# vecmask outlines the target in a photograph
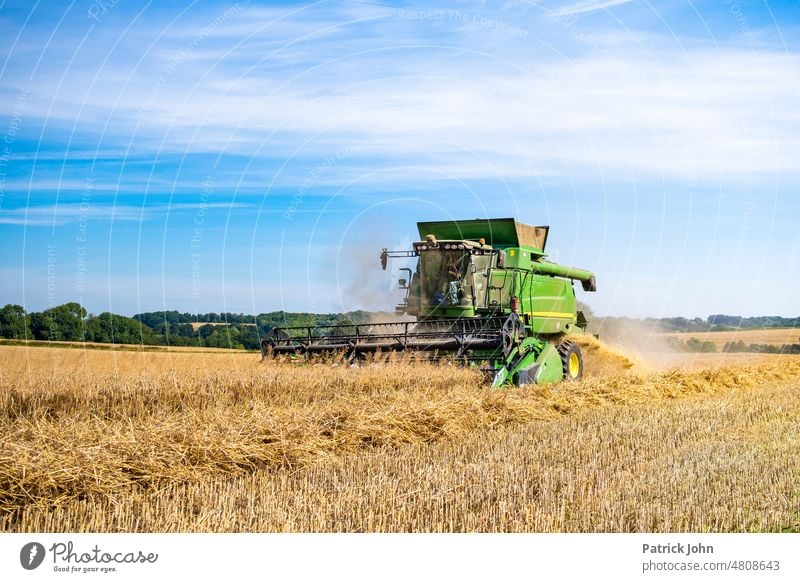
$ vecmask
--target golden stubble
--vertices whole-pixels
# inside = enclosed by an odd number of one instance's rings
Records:
[[[0,347],[0,528],[6,531],[776,531],[798,527],[798,378],[800,359],[786,356],[758,363],[695,371],[649,371],[590,338],[582,341],[588,374],[582,382],[489,391],[480,373],[446,363],[374,362],[361,367],[332,363],[259,362],[253,354],[187,353],[125,353],[17,347]]]

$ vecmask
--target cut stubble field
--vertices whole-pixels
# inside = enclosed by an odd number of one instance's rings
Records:
[[[443,363],[375,362],[359,367],[321,363],[260,362],[257,354],[116,352],[0,346],[0,528],[4,531],[251,531],[417,531],[591,532],[596,531],[800,531],[800,357],[767,355],[741,364],[726,358],[701,367],[695,358],[668,370],[650,368],[589,338],[581,339],[588,375],[582,382],[488,391],[479,372]]]

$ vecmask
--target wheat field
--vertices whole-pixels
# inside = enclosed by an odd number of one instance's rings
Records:
[[[725,363],[705,369],[652,369],[589,338],[581,340],[588,374],[582,382],[489,391],[478,372],[452,365],[376,361],[358,368],[335,362],[299,364],[283,361],[260,363],[257,354],[112,352],[0,346],[0,530],[9,532],[116,531],[136,532],[319,531],[375,532],[800,531],[800,357],[774,356],[743,364]]]
[[[660,333],[656,335],[665,338],[669,337],[683,340],[693,337],[703,341],[712,342],[720,351],[727,342],[743,341],[748,344],[752,343],[774,345],[780,346],[786,344],[800,343],[800,328],[769,328],[767,329],[746,329],[731,331],[683,332]]]

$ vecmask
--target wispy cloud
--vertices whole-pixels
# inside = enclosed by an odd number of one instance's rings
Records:
[[[606,10],[636,1],[637,0],[588,0],[590,1],[579,2],[562,8],[554,12],[558,16],[566,16],[602,10]]]
[[[109,220],[127,222],[136,222],[153,220],[173,213],[189,211],[205,210],[213,208],[236,209],[252,207],[243,203],[206,203],[202,204],[178,203],[141,206],[102,204],[70,204],[41,205],[3,210],[0,214],[0,224],[19,225],[34,227],[49,227],[85,221]]]
[[[143,31],[136,29],[120,41],[118,58],[124,60],[135,44],[138,66],[98,69],[76,66],[42,73],[29,97],[28,115],[54,127],[71,118],[76,134],[105,130],[101,151],[118,151],[124,143],[138,156],[218,154],[287,161],[277,180],[302,181],[303,167],[353,144],[364,144],[366,151],[339,164],[326,180],[364,175],[415,157],[418,166],[465,179],[506,175],[537,176],[579,172],[626,172],[684,178],[689,163],[700,180],[751,172],[799,172],[791,152],[800,150],[797,54],[732,46],[709,50],[706,44],[680,43],[646,31],[632,35],[598,29],[588,41],[568,29],[545,30],[541,21],[522,22],[559,50],[541,52],[526,42],[512,42],[487,28],[469,29],[484,16],[462,9],[455,18],[422,9],[401,13],[380,6],[365,12],[324,7],[315,11],[242,7],[204,36],[202,19],[166,31],[139,56]],[[620,6],[628,0],[578,2],[561,10],[572,14]],[[478,32],[485,43],[481,54],[466,52]],[[119,189],[129,186],[134,173],[129,168]],[[435,36],[441,45],[418,48]],[[46,118],[54,108],[60,117]],[[193,34],[203,41],[190,43]]]

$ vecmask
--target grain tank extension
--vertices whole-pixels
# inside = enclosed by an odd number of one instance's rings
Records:
[[[491,374],[493,388],[509,384],[548,383],[581,378],[583,371],[583,359],[579,347],[565,337],[585,333],[587,321],[577,308],[573,281],[580,281],[584,291],[596,291],[595,275],[588,271],[564,266],[546,260],[545,250],[550,227],[525,225],[510,218],[427,222],[418,223],[420,239],[408,250],[380,252],[380,263],[385,270],[391,258],[417,258],[416,269],[404,268],[408,275],[398,282],[406,292],[403,302],[396,306],[397,315],[413,316],[416,321],[340,326],[275,328],[262,340],[262,352],[265,358],[273,354],[305,354],[341,352],[354,359],[367,352],[412,351],[432,357],[451,356],[467,364],[479,366]]]

